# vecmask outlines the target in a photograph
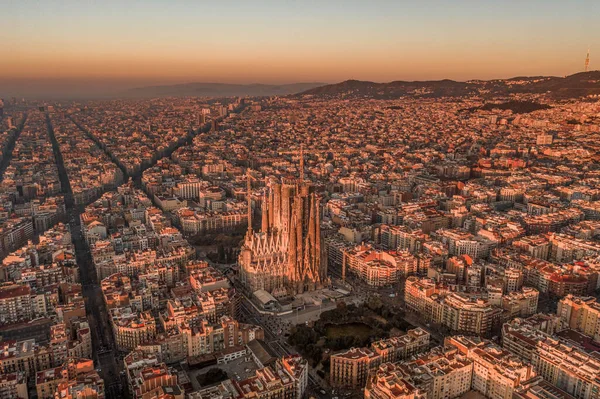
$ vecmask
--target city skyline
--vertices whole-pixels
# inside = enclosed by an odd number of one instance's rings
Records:
[[[11,94],[21,88],[28,93],[34,87],[40,94],[60,86],[86,87],[91,93],[158,84],[201,82],[281,84],[303,82],[333,83],[349,79],[383,82],[398,80],[487,79],[545,75],[562,76],[582,71],[587,48],[591,48],[591,70],[596,69],[593,57],[595,47],[600,49],[600,29],[594,21],[600,13],[600,6],[591,1],[579,1],[576,6],[562,2],[504,2],[500,5],[489,2],[459,1],[449,7],[441,2],[416,5],[409,2],[378,1],[367,4],[359,2],[296,3],[264,1],[249,3],[236,1],[225,4],[179,1],[167,7],[159,2],[131,2],[126,5],[69,2],[38,2],[10,2],[4,9],[9,17],[1,36],[9,55],[0,67],[0,82]]]
[[[8,0],[2,3],[0,83],[0,399],[600,399],[600,61],[600,1],[507,1],[303,0],[141,1]]]

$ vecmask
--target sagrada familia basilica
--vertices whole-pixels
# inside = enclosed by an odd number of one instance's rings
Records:
[[[271,178],[267,180],[262,200],[262,220],[260,233],[253,231],[251,222],[252,212],[249,200],[248,210],[249,227],[238,259],[241,281],[249,291],[265,290],[277,298],[294,295],[321,288],[327,283],[327,261],[322,244],[320,225],[320,198],[314,191],[314,186],[305,180],[302,172],[299,180],[288,181]],[[248,174],[249,194],[251,176]],[[301,160],[301,171],[304,164]]]

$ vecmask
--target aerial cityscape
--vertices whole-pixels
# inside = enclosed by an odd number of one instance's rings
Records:
[[[600,4],[590,1],[498,3],[469,1],[420,3],[405,1],[341,2],[233,1],[229,4],[155,1],[123,3],[25,0],[2,6],[8,17],[1,41],[7,45],[0,73],[0,399],[600,399],[600,72],[595,54],[600,46]]]

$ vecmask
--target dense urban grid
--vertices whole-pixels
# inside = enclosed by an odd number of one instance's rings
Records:
[[[595,95],[565,99],[534,92],[491,97],[484,85],[481,92],[458,96],[436,96],[422,88],[392,99],[372,94],[315,92],[281,97],[216,98],[172,98],[47,102],[6,99],[0,106],[0,398],[262,399],[339,398],[407,399],[600,399],[600,124],[600,103]]]

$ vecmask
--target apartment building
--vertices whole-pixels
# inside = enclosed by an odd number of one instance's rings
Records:
[[[451,292],[444,286],[427,279],[419,279],[415,277],[408,277],[405,283],[405,301],[407,308],[418,313],[426,320],[446,326],[452,331],[483,336],[490,334],[492,330],[500,325],[502,313],[502,309],[493,305],[481,295],[468,294],[464,292]]]
[[[121,351],[131,351],[139,345],[148,341],[154,338],[156,334],[156,329],[154,317],[148,312],[136,312],[127,306],[123,308],[114,308],[110,310],[111,316],[111,323],[117,347]]]
[[[592,338],[596,342],[600,342],[600,305],[595,297],[580,297],[568,295],[559,301],[557,309],[557,313],[561,322],[564,326],[580,332]]]
[[[502,337],[504,348],[532,365],[536,373],[554,386],[579,399],[589,399],[596,398],[600,389],[600,360],[592,353],[587,353],[579,346],[552,336],[527,324],[513,322],[504,326]]]
[[[330,382],[332,386],[354,388],[363,387],[366,381],[370,370],[377,368],[381,363],[398,361],[423,351],[429,346],[430,339],[430,335],[422,329],[418,328],[409,331],[404,335],[374,342],[367,348],[355,348],[335,354],[330,357]]]
[[[412,398],[449,399],[457,398],[473,389],[489,399],[512,399],[512,394],[521,387],[523,382],[534,376],[531,367],[520,361],[517,357],[488,341],[460,336],[452,336],[445,339],[444,346],[436,347],[425,353],[416,356],[411,359],[397,363],[385,363],[370,372],[364,391],[365,398],[380,399]]]
[[[369,349],[365,348],[354,348],[342,353],[332,355],[330,359],[330,382],[332,386],[351,388],[357,388],[363,386],[366,382],[370,370],[378,366],[381,362],[381,358]]]
[[[25,374],[21,372],[13,372],[15,373],[0,374],[0,399],[10,399],[19,398],[26,399],[29,397],[28,393],[27,382]],[[41,399],[40,395],[37,397]]]
[[[383,251],[377,250],[370,246],[366,245],[359,245],[356,247],[347,249],[343,251],[342,269],[356,276],[371,286],[379,287],[392,285],[398,282],[400,278],[407,276],[416,274],[417,270],[417,259],[407,251],[397,251],[393,250]]]
[[[271,365],[257,370],[254,375],[246,379],[240,380],[231,379],[226,380],[215,386],[207,388],[188,394],[188,399],[213,399],[217,398],[226,399],[252,399],[256,398],[273,399],[301,399],[305,396],[305,392],[308,382],[308,363],[298,355],[289,355],[282,358],[278,359]]]
[[[445,338],[445,344],[455,346],[458,351],[473,362],[472,388],[491,399],[512,399],[513,394],[519,387],[521,383],[528,380],[535,375],[531,365],[523,361],[513,354],[488,341],[462,336],[454,336]]]
[[[15,284],[11,283],[0,287],[0,325],[10,324],[20,322],[24,322],[32,319],[33,317],[32,291],[29,285],[23,284]]]

